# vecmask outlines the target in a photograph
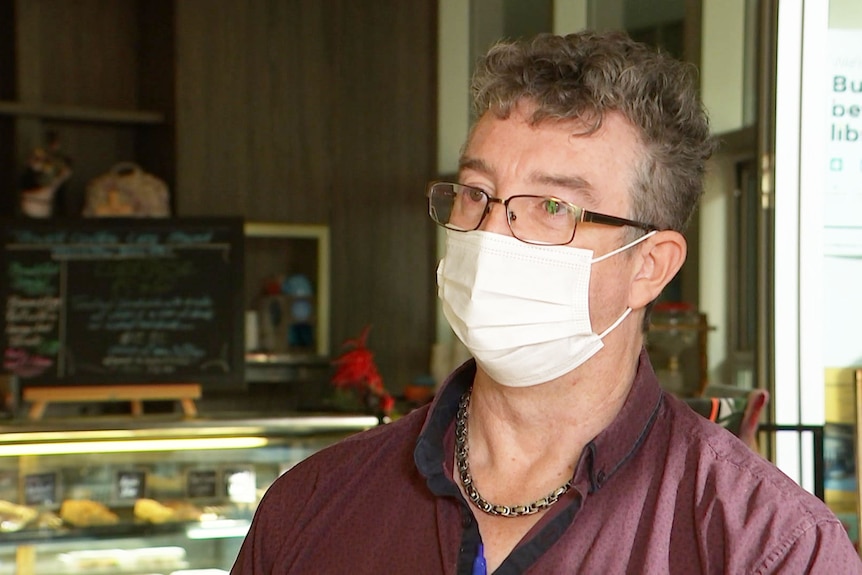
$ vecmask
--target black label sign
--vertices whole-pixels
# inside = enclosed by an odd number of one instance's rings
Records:
[[[144,497],[145,493],[146,477],[146,473],[142,471],[118,471],[116,477],[116,490],[117,498],[121,500],[132,500]]]
[[[215,470],[192,470],[187,473],[187,496],[190,498],[214,498],[217,493],[217,475]]]
[[[53,504],[57,502],[57,482],[55,473],[27,474],[24,479],[24,494],[25,504],[34,506],[49,505]]]

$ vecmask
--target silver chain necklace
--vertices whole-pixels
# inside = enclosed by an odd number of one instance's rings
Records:
[[[571,480],[544,497],[531,503],[524,505],[510,506],[493,504],[482,497],[474,485],[472,477],[470,473],[468,461],[467,429],[468,409],[472,389],[468,389],[461,397],[456,417],[455,446],[456,462],[461,483],[468,497],[478,509],[488,514],[505,517],[517,517],[535,514],[549,507],[558,501],[572,486]]]

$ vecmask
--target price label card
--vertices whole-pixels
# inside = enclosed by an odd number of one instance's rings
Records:
[[[146,473],[143,471],[131,471],[127,470],[117,472],[116,477],[116,490],[117,498],[121,500],[132,500],[144,497],[146,481]]]
[[[254,471],[249,469],[235,469],[224,471],[224,483],[227,497],[231,502],[238,503],[254,503],[256,500],[256,479]]]
[[[212,498],[216,497],[217,491],[216,487],[217,483],[217,475],[215,470],[190,470],[187,474],[187,496],[190,498]]]
[[[25,504],[34,506],[47,505],[53,504],[57,502],[57,480],[56,473],[27,474],[24,479],[24,494]]]

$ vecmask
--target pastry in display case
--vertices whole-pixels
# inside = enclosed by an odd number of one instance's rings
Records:
[[[52,424],[31,422],[0,427],[0,575],[93,573],[122,575],[228,573],[260,499],[277,476],[308,456],[347,435],[378,425],[377,417],[338,415],[234,420],[144,418],[136,420]]]

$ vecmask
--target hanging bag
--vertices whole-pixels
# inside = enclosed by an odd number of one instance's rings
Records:
[[[168,188],[164,181],[146,172],[136,164],[129,162],[115,164],[109,172],[90,180],[86,190],[86,197],[83,215],[88,217],[170,217],[170,201]]]

